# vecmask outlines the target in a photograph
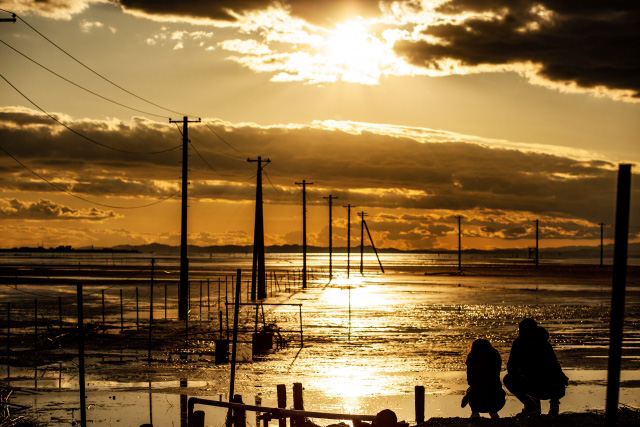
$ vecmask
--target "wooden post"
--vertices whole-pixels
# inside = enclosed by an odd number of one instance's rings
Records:
[[[228,297],[228,294],[227,289],[228,291],[227,283],[225,283],[225,311],[226,327],[226,331],[227,339],[228,341],[230,337],[229,318]]]
[[[164,286],[164,318],[166,321],[167,317],[167,283],[165,283]]]
[[[10,344],[11,338],[11,303],[7,301],[7,340],[6,344],[7,346],[6,350],[7,364],[7,372],[8,384],[10,377],[10,370],[11,362],[10,364],[11,348]]]
[[[628,249],[629,220],[631,183],[631,165],[621,164],[619,168],[617,191],[613,273],[610,330],[610,336],[605,421],[606,426],[611,427],[618,425],[618,412],[620,377],[622,350],[626,277]]]
[[[277,407],[280,408],[286,408],[286,386],[283,384],[278,384],[277,387]],[[279,420],[279,427],[286,427],[286,418],[282,418],[280,419]]]
[[[255,425],[256,427],[260,427],[260,419],[259,417],[260,413],[256,411],[255,414]],[[256,394],[255,399],[255,406],[262,406],[262,400],[260,396]],[[266,419],[265,422],[266,424]]]
[[[221,310],[219,312],[219,339],[222,340],[223,338],[223,314]]]
[[[138,287],[136,287],[135,290],[136,309],[136,331],[139,327],[139,300]]]
[[[189,324],[191,303],[190,292],[191,289],[190,282],[187,282],[187,307],[188,307],[185,317],[184,315],[185,323],[185,346],[189,346]]]
[[[236,361],[237,339],[238,330],[239,312],[239,295],[241,291],[241,271],[242,270],[238,269],[236,279],[236,295],[234,309],[232,351],[231,369],[230,376],[230,391],[229,396],[234,396],[235,369]]]
[[[201,410],[198,410],[193,412],[192,419],[189,420],[188,426],[191,427],[205,427],[205,412]]]
[[[302,383],[293,383],[293,399],[294,409],[299,410],[304,410],[303,395],[303,390]],[[293,427],[304,427],[304,419],[301,417],[291,417]]]
[[[415,420],[417,425],[422,424],[425,418],[425,390],[424,386],[415,386]]]
[[[233,421],[234,427],[246,427],[246,410],[236,409],[233,412]],[[243,403],[241,395],[234,395],[232,401],[235,403]]]
[[[199,285],[199,319],[201,322],[202,318],[202,287],[203,283],[202,280],[200,280]]]
[[[210,312],[210,280],[211,279],[207,278],[207,318],[210,322],[211,319]]]
[[[217,306],[219,311],[220,311],[221,297],[221,280],[219,276],[218,278],[218,291]]]
[[[84,350],[84,332],[83,317],[84,319],[83,310],[83,292],[82,283],[77,283],[77,313],[78,335],[78,353],[79,375],[80,408],[81,418],[81,426],[86,427],[86,402],[85,379]]]
[[[152,259],[151,264],[151,278],[150,285],[149,308],[149,325],[148,348],[148,359],[149,365],[151,362],[151,352],[152,342],[153,316],[153,297],[154,283],[154,279],[155,259]]]

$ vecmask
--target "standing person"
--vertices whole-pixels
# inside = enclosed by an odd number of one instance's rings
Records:
[[[559,401],[565,394],[565,388],[568,384],[568,379],[564,374],[558,362],[553,349],[549,341],[549,333],[545,328],[538,326],[535,320],[531,318],[524,318],[519,325],[519,336],[513,342],[507,366],[508,372],[503,381],[506,388],[525,405],[519,416],[533,416],[541,414],[540,400],[550,399],[549,415],[557,415],[559,411]]]
[[[506,394],[502,388],[500,377],[502,362],[500,355],[487,339],[477,339],[472,343],[471,348],[466,360],[467,370],[467,381],[469,386],[460,406],[464,407],[469,404],[472,412],[471,417],[474,418],[480,417],[480,413],[489,413],[491,418],[495,419],[499,418],[498,411],[502,409],[505,404],[505,398]]]

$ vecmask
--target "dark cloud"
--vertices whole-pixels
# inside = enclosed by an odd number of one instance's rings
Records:
[[[179,2],[164,0],[119,0],[119,4],[126,10],[131,10],[157,16],[177,16],[231,21],[235,20],[234,14],[242,14],[248,12],[265,9],[276,6],[282,6],[289,9],[292,15],[320,25],[334,23],[350,16],[361,16],[366,17],[375,16],[380,13],[379,0],[282,0],[278,1],[272,0],[200,0],[185,2]]]
[[[39,220],[76,220],[99,221],[107,219],[115,218],[116,214],[112,211],[105,211],[94,208],[84,209],[76,209],[65,206],[46,199],[41,199],[37,202],[25,202],[15,199],[5,201],[5,206],[0,206],[0,219]]]
[[[491,212],[510,211],[542,216],[583,219],[592,223],[612,223],[615,200],[616,169],[614,164],[600,160],[580,160],[561,155],[504,148],[467,142],[461,137],[452,136],[450,142],[422,143],[408,137],[395,137],[369,132],[354,134],[312,126],[275,126],[267,127],[211,122],[207,124],[234,149],[225,144],[204,125],[192,125],[190,135],[205,163],[192,150],[189,165],[190,197],[217,200],[253,200],[255,192],[255,163],[247,163],[247,157],[267,156],[273,161],[265,168],[264,193],[267,203],[296,204],[300,203],[300,190],[294,183],[303,179],[315,182],[308,190],[309,204],[326,204],[322,198],[330,193],[339,197],[340,203],[368,207],[428,210],[446,210],[462,214],[479,209]],[[159,155],[134,155],[110,151],[80,139],[74,134],[43,126],[40,114],[23,112],[6,120],[0,110],[0,145],[42,175],[66,190],[87,195],[159,198],[174,193],[179,187],[181,154],[179,150]],[[90,121],[72,122],[83,132],[110,145],[145,150],[166,148],[180,143],[180,134],[166,125],[144,120],[135,120],[131,123]],[[5,172],[0,179],[0,189],[7,191],[56,191],[32,175],[5,155],[0,162]],[[635,219],[640,211],[640,189],[633,188],[632,214]],[[439,222],[452,224],[456,220],[452,216]],[[496,227],[496,232],[509,233]]]
[[[440,7],[439,12],[455,15],[470,13],[469,18],[453,23],[449,22],[428,26],[423,31],[424,36],[436,37],[439,41],[407,40],[398,42],[395,47],[396,52],[414,64],[431,68],[439,68],[442,60],[454,59],[467,66],[500,65],[531,62],[540,66],[538,76],[552,82],[572,82],[583,88],[603,87],[613,89],[632,91],[634,99],[640,98],[640,56],[637,52],[640,41],[640,3],[634,0],[620,1],[585,1],[569,2],[562,0],[451,0]]]

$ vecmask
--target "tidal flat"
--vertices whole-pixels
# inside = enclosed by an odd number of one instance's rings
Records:
[[[361,276],[355,256],[347,279],[344,257],[335,259],[330,281],[325,253],[311,257],[309,286],[302,290],[299,281],[300,255],[274,254],[266,257],[270,280],[264,306],[240,306],[240,331],[234,393],[252,405],[257,395],[265,406],[276,406],[276,385],[285,383],[290,407],[292,383],[303,383],[305,410],[373,415],[386,407],[396,412],[399,419],[414,424],[414,387],[425,386],[425,418],[469,417],[469,409],[459,407],[466,385],[464,360],[473,339],[488,338],[502,355],[504,371],[518,323],[524,317],[533,317],[550,332],[550,340],[570,382],[560,412],[604,411],[605,402],[612,267],[558,262],[542,263],[537,269],[527,260],[466,261],[460,273],[451,261],[416,255],[382,255],[386,273],[377,272],[375,259],[368,256]],[[242,268],[241,301],[246,304],[251,257],[244,254],[195,258],[191,265],[191,302],[188,343],[185,322],[177,321],[176,260],[170,257],[155,260],[151,361],[148,356],[150,278],[149,255],[125,259],[2,259],[0,306],[11,303],[12,350],[3,385],[15,388],[14,403],[29,406],[28,414],[49,425],[67,425],[79,419],[77,346],[73,340],[49,343],[60,325],[62,331],[73,328],[76,282],[84,282],[85,322],[91,333],[86,337],[86,373],[87,417],[95,425],[138,426],[151,421],[154,426],[180,425],[187,396],[228,400],[230,364],[215,364],[214,340],[227,337],[227,324],[233,326],[233,277],[236,268]],[[630,407],[640,407],[640,267],[628,267],[620,402]],[[287,347],[251,357],[251,332],[268,324],[278,325]],[[225,410],[207,408],[205,425],[223,425]],[[38,298],[39,351],[33,351],[33,300]],[[521,410],[521,404],[510,394],[500,416],[509,418]],[[105,325],[102,321],[102,290],[105,295]],[[7,316],[0,316],[0,328],[7,329]],[[249,425],[255,425],[253,414],[247,417]],[[124,293],[120,312],[120,289]]]

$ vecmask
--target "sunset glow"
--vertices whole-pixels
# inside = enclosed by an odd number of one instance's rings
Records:
[[[490,2],[472,7],[458,0],[431,2],[302,2],[223,4],[209,8],[162,6],[150,1],[105,3],[89,1],[49,3],[4,0],[0,8],[20,14],[17,22],[0,24],[3,60],[0,117],[4,179],[0,181],[0,228],[5,246],[111,245],[179,242],[181,126],[167,123],[187,115],[203,119],[189,126],[189,242],[197,245],[252,244],[256,172],[245,160],[259,155],[272,160],[263,177],[266,244],[301,244],[300,188],[294,183],[303,179],[314,182],[308,193],[308,244],[326,247],[329,234],[324,196],[330,193],[368,213],[371,233],[378,246],[405,249],[451,249],[457,245],[457,216],[463,216],[463,246],[470,248],[525,248],[534,244],[533,220],[540,220],[545,247],[599,244],[601,223],[605,223],[604,242],[611,243],[616,168],[619,162],[638,162],[638,85],[624,75],[628,29],[624,11],[601,14],[612,21],[608,28],[598,19],[585,18],[597,39],[608,45],[608,58],[591,58],[589,52],[559,45],[545,46],[546,40],[563,40],[566,33],[586,38],[570,46],[592,46],[587,31],[572,31],[575,15],[551,5],[497,7]],[[334,207],[334,245],[346,247],[347,221],[343,207]],[[577,64],[592,64],[597,70],[612,69],[610,76],[575,68]],[[639,239],[634,216],[632,241]],[[635,188],[632,206],[639,206]],[[359,225],[353,216],[352,233]]]

